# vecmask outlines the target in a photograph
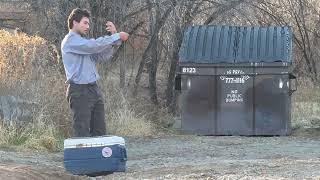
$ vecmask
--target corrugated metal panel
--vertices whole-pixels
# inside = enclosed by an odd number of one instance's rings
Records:
[[[201,63],[235,63],[258,62],[291,62],[292,44],[292,33],[290,27],[245,27],[223,26],[193,26],[186,29],[182,45],[180,51],[180,62]]]

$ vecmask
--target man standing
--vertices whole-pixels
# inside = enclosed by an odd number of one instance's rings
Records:
[[[89,23],[90,13],[86,10],[77,8],[72,11],[68,18],[68,23],[69,33],[64,38],[61,44],[62,57],[68,85],[67,93],[67,99],[73,114],[73,135],[76,137],[98,136],[106,134],[105,116],[104,103],[102,94],[95,82],[100,78],[96,68],[96,63],[102,60],[109,59],[112,57],[114,51],[114,47],[120,45],[122,41],[126,41],[129,35],[124,32],[117,33],[114,24],[111,22],[107,22],[106,29],[112,35],[100,37],[96,39],[86,39],[85,37],[89,31]]]

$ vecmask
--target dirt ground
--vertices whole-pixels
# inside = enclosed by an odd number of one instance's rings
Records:
[[[138,138],[126,138],[126,145],[128,153],[128,160],[127,165],[128,169],[126,173],[115,173],[110,175],[93,178],[82,176],[74,176],[67,173],[63,167],[63,153],[36,153],[0,151],[0,179],[24,179],[28,180],[35,179],[320,179],[320,136],[296,133],[295,135],[287,137],[237,137],[225,136],[221,137],[209,136],[190,136],[178,135],[162,136],[155,138],[142,139]]]

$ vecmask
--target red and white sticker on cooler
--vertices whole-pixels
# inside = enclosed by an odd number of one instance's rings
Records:
[[[109,147],[104,147],[102,150],[102,156],[106,158],[113,156],[112,155],[112,149]]]

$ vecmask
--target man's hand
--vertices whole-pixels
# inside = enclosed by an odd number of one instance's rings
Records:
[[[106,30],[112,34],[115,34],[117,31],[115,26],[111,21],[107,21],[106,26]]]
[[[119,35],[120,35],[120,39],[123,41],[127,41],[129,37],[129,34],[125,32],[120,32]]]

